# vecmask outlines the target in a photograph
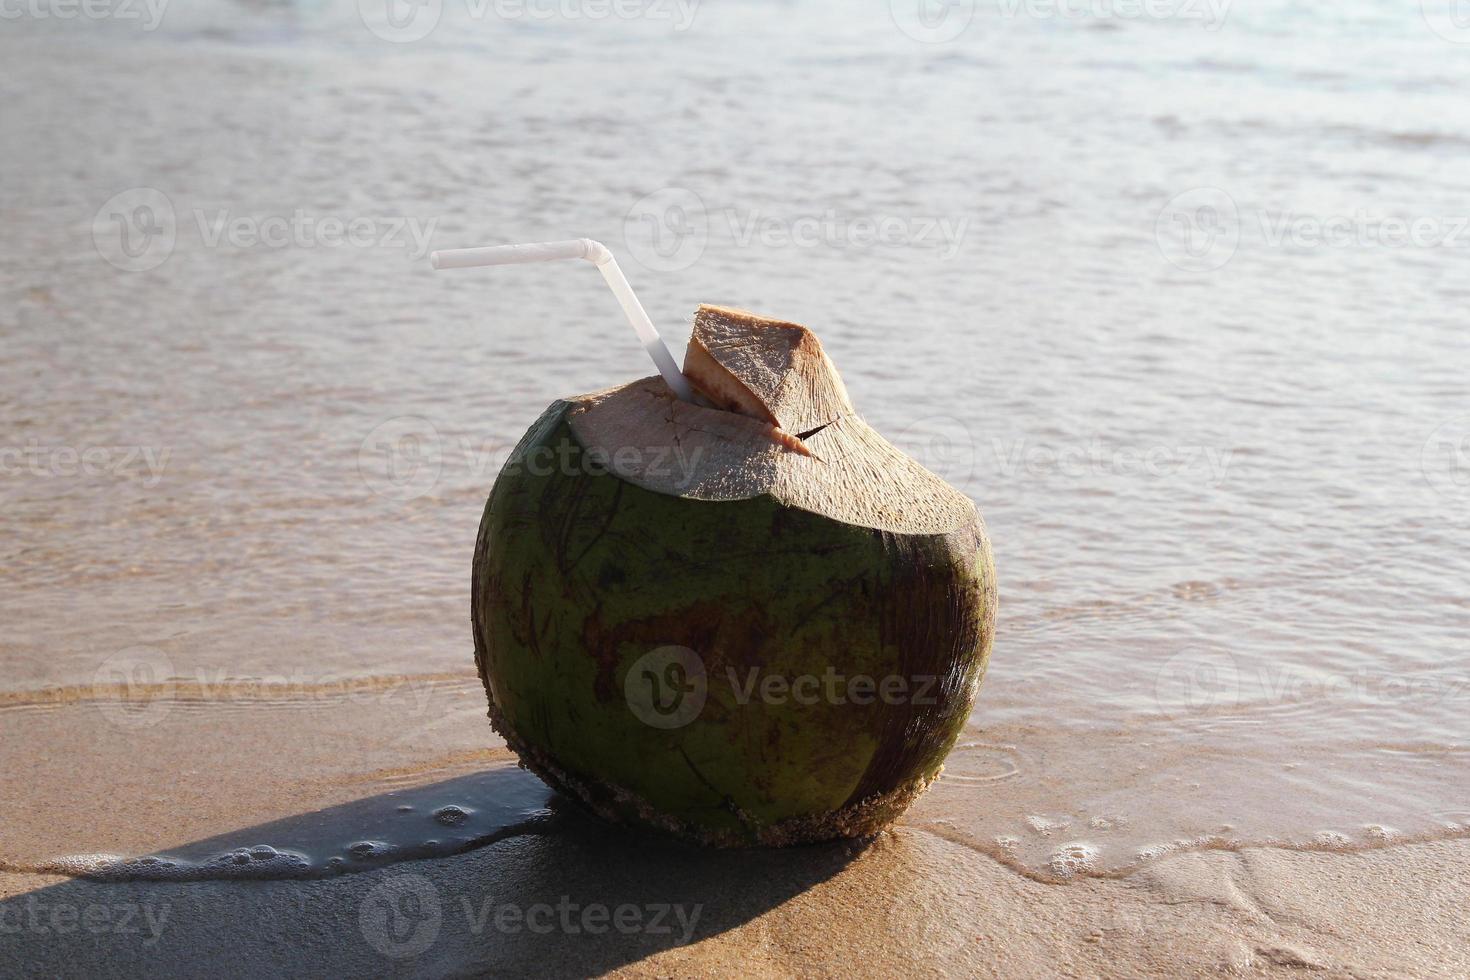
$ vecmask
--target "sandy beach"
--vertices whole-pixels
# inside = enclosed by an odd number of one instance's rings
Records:
[[[167,716],[123,745],[107,737],[118,701],[88,699],[3,714],[6,744],[32,742],[88,761],[47,782],[46,766],[7,770],[0,815],[9,849],[21,842],[33,854],[164,854],[173,868],[75,859],[64,876],[8,861],[0,876],[0,971],[10,976],[192,976],[201,972],[399,976],[848,976],[859,962],[864,975],[1040,977],[1278,975],[1349,977],[1454,976],[1470,970],[1470,829],[1440,840],[1306,849],[1243,846],[1176,853],[1129,872],[1060,878],[999,860],[966,842],[940,814],[942,783],[892,830],[872,841],[774,850],[707,851],[611,828],[559,800],[487,741],[474,725],[441,726],[406,745],[390,737],[396,712],[371,704],[318,705],[287,727],[270,707],[240,708],[221,726],[215,713],[142,700]],[[353,766],[336,761],[335,778],[293,779],[291,773],[325,765],[321,745],[358,745]],[[479,702],[472,678],[439,689],[440,707]],[[429,833],[461,852],[406,860]],[[478,815],[465,826],[436,824],[432,815],[451,804]],[[334,854],[345,864],[283,867],[281,856]],[[118,779],[136,755],[166,780]],[[516,812],[488,813],[495,801],[517,800]],[[249,746],[249,756],[221,766],[233,747]],[[355,858],[353,845],[375,842],[376,854]]]
[[[816,846],[789,852],[702,852],[632,837],[573,815],[558,815],[537,832],[462,854],[322,880],[107,884],[40,874],[4,873],[0,917],[7,934],[0,961],[7,975],[182,976],[201,972],[402,976],[848,976],[859,962],[864,975],[1029,977],[1291,975],[1342,977],[1454,976],[1469,970],[1470,927],[1462,911],[1470,894],[1470,841],[1396,845],[1350,855],[1252,848],[1181,854],[1124,877],[1049,884],[1031,880],[966,847],[904,825],[865,845]]]

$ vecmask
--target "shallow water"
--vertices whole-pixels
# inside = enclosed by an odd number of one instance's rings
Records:
[[[56,805],[71,772],[104,786],[125,832],[52,834],[36,819],[5,844],[16,863],[87,852],[151,853],[208,835],[150,810],[156,798],[101,765],[116,740],[154,746],[130,762],[176,783],[226,783],[259,814],[292,812],[293,795],[212,747],[164,764],[168,739],[237,725],[276,733],[269,778],[306,786],[351,770],[365,796],[448,755],[492,743],[471,674],[467,566],[481,506],[501,459],[549,400],[649,373],[597,276],[576,267],[433,275],[424,248],[587,235],[609,243],[676,350],[699,301],[743,306],[817,328],[868,421],[977,500],[994,539],[1003,602],[990,677],[946,778],[908,819],[1042,877],[1122,870],[1172,849],[1268,842],[1328,849],[1470,830],[1470,397],[1466,396],[1467,124],[1465,32],[1420,4],[1305,5],[1241,0],[1218,26],[1185,16],[1034,17],[983,4],[970,23],[914,21],[908,10],[769,3],[650,7],[642,18],[476,16],[453,1],[427,38],[394,44],[368,30],[353,3],[202,3],[167,12],[155,31],[122,19],[6,22],[0,260],[0,505],[0,725],[16,743],[40,730],[96,732],[14,774],[7,817]],[[357,712],[334,756],[291,732],[337,710]],[[358,244],[331,245],[332,223],[356,224]]]

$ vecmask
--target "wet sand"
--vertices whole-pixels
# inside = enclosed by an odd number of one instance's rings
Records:
[[[512,763],[483,722],[483,695],[471,685],[440,684],[436,716],[454,723],[423,726],[407,741],[403,701],[328,701],[303,711],[256,699],[189,706],[134,697],[127,708],[155,721],[116,738],[121,700],[51,697],[0,712],[0,732],[26,758],[68,758],[71,766],[8,766],[0,795],[0,975],[21,976],[260,974],[384,976],[533,975],[723,976],[904,975],[1038,976],[1187,976],[1238,972],[1335,976],[1445,976],[1470,970],[1470,841],[1463,837],[1416,843],[1384,842],[1358,850],[1208,849],[1159,858],[1127,873],[1092,873],[1059,880],[939,835],[957,826],[938,791],[924,798],[897,827],[874,840],[776,851],[707,852],[602,825],[554,796]],[[159,855],[175,866],[90,864],[78,850]],[[68,867],[102,879],[47,873],[45,855],[76,854]],[[429,836],[459,853],[408,860]],[[302,780],[296,773],[326,766],[336,775]],[[520,807],[499,815],[488,811],[507,799]],[[280,855],[308,858],[304,866],[282,865]]]
[[[192,976],[247,971],[280,975],[793,976],[903,975],[1056,976],[1316,975],[1334,977],[1462,975],[1470,966],[1470,841],[1446,841],[1341,856],[1255,849],[1182,854],[1126,878],[1047,884],[1030,881],[980,854],[903,826],[861,848],[841,845],[745,854],[692,852],[567,818],[552,834],[511,839],[467,854],[308,883],[279,881],[112,885],[32,874],[0,875],[1,971],[9,976],[76,975]],[[583,914],[595,906],[636,909],[641,932],[623,933]],[[502,907],[531,908],[549,909],[529,925],[502,916]],[[79,924],[106,908],[114,925],[96,934]]]

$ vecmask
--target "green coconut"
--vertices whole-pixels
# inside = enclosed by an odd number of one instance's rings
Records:
[[[654,828],[714,846],[776,845],[873,834],[897,817],[936,778],[973,705],[988,660],[997,599],[992,555],[982,522],[971,500],[885,441],[854,412],[840,378],[813,333],[800,326],[706,305],[698,312],[683,371],[713,408],[679,401],[658,376],[552,404],[522,438],[493,486],[479,530],[473,568],[472,613],[477,665],[489,697],[491,722],[529,770],[608,820]]]

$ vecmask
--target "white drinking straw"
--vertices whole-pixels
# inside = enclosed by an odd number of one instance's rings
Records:
[[[687,402],[697,403],[697,398],[608,249],[599,242],[584,238],[569,241],[508,245],[435,251],[429,258],[435,270],[525,263],[569,259],[585,259],[596,265],[621,306],[644,348],[653,360],[664,380],[679,398]]]

